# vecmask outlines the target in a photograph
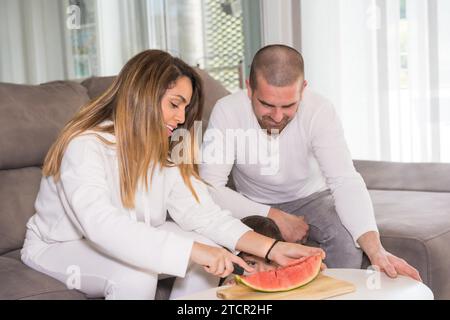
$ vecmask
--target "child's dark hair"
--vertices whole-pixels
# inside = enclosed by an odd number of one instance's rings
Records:
[[[241,220],[243,223],[253,229],[253,231],[265,236],[281,241],[285,241],[282,236],[281,232],[275,222],[271,218],[255,215],[249,216],[242,219]],[[249,254],[243,253],[245,252],[241,252],[237,255],[242,258]],[[222,278],[219,283],[220,287],[224,282],[226,278]]]
[[[282,236],[281,232],[275,222],[271,218],[255,215],[249,216],[241,219],[242,222],[251,228],[256,232],[262,235],[281,241],[285,241]]]

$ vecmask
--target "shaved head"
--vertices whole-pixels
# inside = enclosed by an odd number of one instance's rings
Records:
[[[304,77],[304,63],[302,55],[295,49],[285,45],[280,45],[269,45],[262,48],[256,53],[252,62],[250,72],[249,83],[252,90],[256,90],[258,78],[263,77],[266,81],[269,84],[276,87],[282,87],[290,85]]]

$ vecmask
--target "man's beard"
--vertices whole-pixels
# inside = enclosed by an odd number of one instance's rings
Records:
[[[271,116],[263,116],[260,120],[258,117],[258,121],[259,123],[261,128],[267,130],[267,134],[271,134],[273,129],[275,131],[272,133],[281,133],[281,132],[287,125],[290,121],[289,117],[285,116],[281,121],[277,123],[273,121],[270,117]]]

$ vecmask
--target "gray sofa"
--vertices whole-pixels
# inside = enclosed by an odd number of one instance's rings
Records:
[[[64,124],[80,106],[97,96],[112,82],[112,77],[106,78],[90,78],[81,83],[66,81],[53,82],[36,86],[0,83],[0,299],[86,299],[83,294],[75,290],[69,290],[60,282],[27,267],[20,260],[20,250],[23,244],[26,222],[34,212],[34,201],[38,191],[41,174],[40,168],[46,153],[51,144]],[[356,168],[362,174],[371,193],[384,246],[392,252],[405,258],[420,271],[425,283],[429,285],[438,299],[450,299],[450,252],[447,248],[450,243],[450,164],[407,164],[361,161],[355,161]],[[228,93],[219,83],[200,70],[206,89],[206,109],[203,117],[205,126],[214,102]],[[173,279],[160,280],[156,299],[167,299]]]

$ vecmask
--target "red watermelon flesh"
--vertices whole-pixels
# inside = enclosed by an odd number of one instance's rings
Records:
[[[321,256],[312,256],[305,259],[301,259],[287,266],[273,270],[261,272],[246,276],[236,276],[236,282],[241,283],[257,291],[268,292],[276,292],[292,290],[305,285],[315,279],[319,273],[322,261]]]

